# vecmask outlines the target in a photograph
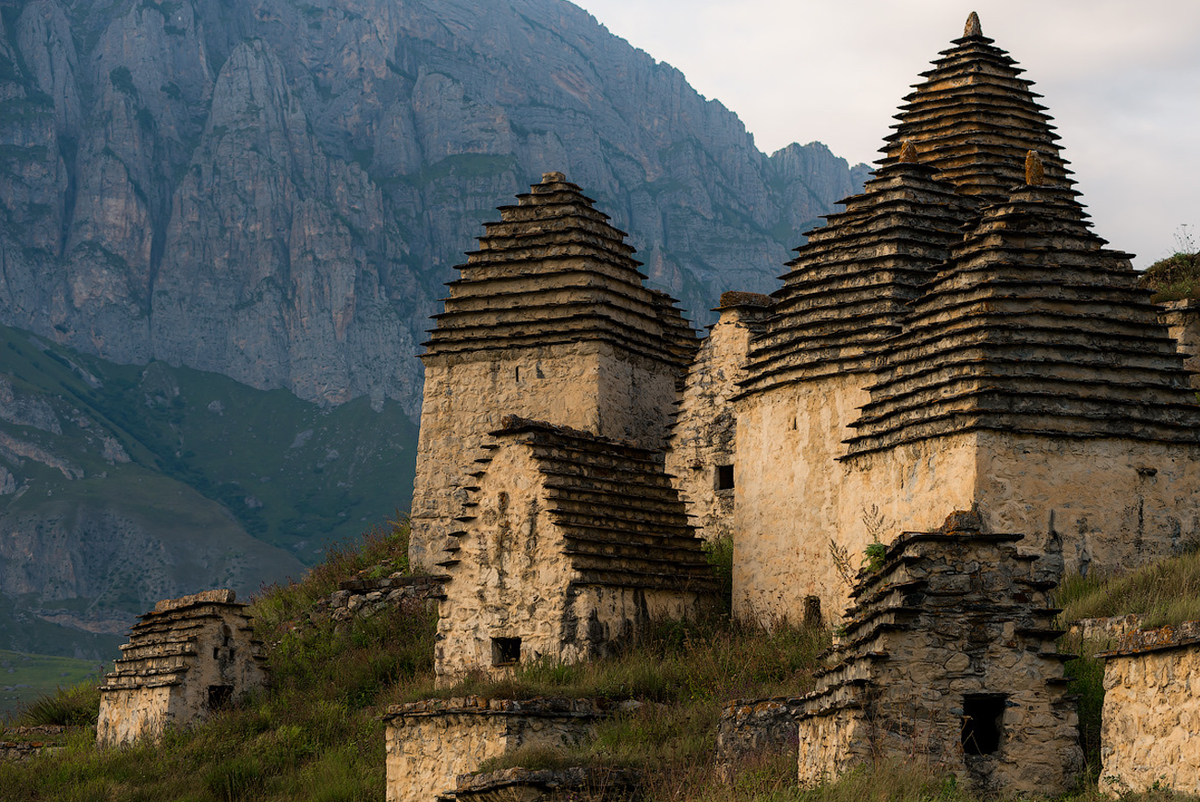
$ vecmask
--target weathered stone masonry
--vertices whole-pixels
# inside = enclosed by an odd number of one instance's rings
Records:
[[[881,567],[861,573],[840,641],[829,654],[832,667],[818,674],[817,689],[806,697],[799,730],[799,776],[802,783],[815,784],[838,776],[856,765],[890,759],[921,760],[938,770],[950,771],[981,792],[1005,795],[1064,793],[1072,788],[1082,767],[1074,699],[1067,694],[1062,664],[1071,657],[1056,652],[1055,640],[1062,633],[1051,626],[1057,610],[1049,607],[1047,593],[1055,586],[1062,567],[1052,558],[1018,553],[1019,535],[991,535],[979,531],[977,515],[960,513],[949,518],[941,532],[907,534],[888,547]]]
[[[1137,565],[1176,552],[1200,530],[1200,414],[1182,358],[1125,254],[1111,250],[1093,233],[1069,180],[1049,118],[1011,58],[984,36],[974,15],[962,37],[938,59],[902,109],[876,177],[799,250],[760,334],[754,337],[737,407],[734,609],[767,622],[784,615],[797,620],[806,596],[818,595],[827,609],[842,609],[845,597],[830,555],[831,544],[855,555],[875,537],[887,542],[903,531],[930,531],[953,509],[978,509],[989,531],[1025,531],[1032,551],[1061,541],[1068,570]]]
[[[651,620],[692,618],[711,601],[716,584],[678,497],[654,452],[572,429],[510,416],[486,446],[459,528],[448,536],[441,566],[447,577],[440,612],[435,660],[439,684],[451,683],[468,671],[503,672],[511,665],[541,658],[570,662],[606,656],[630,643]]]
[[[458,776],[477,770],[483,762],[523,747],[567,748],[578,745],[591,736],[597,723],[609,714],[602,704],[588,700],[558,699],[537,699],[522,701],[465,697],[447,700],[433,700],[393,706],[384,718],[386,728],[387,802],[429,802],[456,789]]]
[[[1101,739],[1101,790],[1113,796],[1144,791],[1156,785],[1189,794],[1200,794],[1200,620],[1177,626],[1130,633],[1122,639],[1117,649],[1105,654],[1104,699]]]
[[[254,639],[251,620],[231,590],[217,590],[159,602],[154,611],[142,615],[130,633],[130,642],[122,647],[122,655],[102,686],[96,741],[102,746],[120,745],[144,738],[158,738],[167,727],[182,727],[206,717],[211,711],[236,701],[250,691],[266,683],[267,675],[260,642]]]
[[[623,233],[609,225],[605,215],[560,173],[549,173],[513,206],[501,207],[501,222],[485,224],[487,231],[453,283],[423,356],[425,381],[412,512],[411,563],[432,572],[440,545],[461,510],[470,471],[487,434],[499,428],[503,416],[511,414],[548,421],[657,450],[664,445],[669,414],[696,345],[694,333],[670,297],[646,287]]]

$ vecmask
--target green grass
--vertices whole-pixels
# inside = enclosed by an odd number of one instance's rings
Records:
[[[746,761],[730,783],[720,780],[714,761],[716,729],[721,708],[728,699],[800,694],[812,687],[820,653],[830,642],[828,629],[781,625],[771,632],[719,616],[693,623],[659,622],[619,657],[571,666],[545,660],[519,667],[510,678],[494,682],[475,676],[450,689],[432,690],[436,618],[421,605],[336,627],[313,603],[335,590],[339,581],[355,575],[383,575],[406,568],[407,528],[401,521],[371,530],[360,544],[331,548],[325,560],[301,581],[267,588],[251,607],[272,668],[273,685],[198,727],[168,732],[161,744],[102,751],[94,747],[94,728],[86,725],[66,740],[66,750],[25,764],[0,764],[0,783],[6,801],[59,800],[377,800],[383,797],[385,776],[382,713],[389,704],[432,696],[532,697],[550,695],[637,701],[600,724],[596,739],[575,749],[521,749],[485,765],[490,769],[520,765],[532,769],[582,765],[636,768],[644,773],[646,799],[700,802],[968,802],[977,798],[919,759],[858,769],[837,781],[810,790],[797,787],[795,760],[771,754]],[[1086,656],[1068,665],[1074,692],[1081,694],[1084,748],[1094,760],[1099,707],[1102,702],[1102,664]],[[95,715],[97,700],[83,690],[63,690],[26,711],[20,722],[85,722]],[[1092,776],[1062,802],[1101,802]],[[1189,798],[1156,790],[1126,799],[1168,802]],[[1087,582],[1067,582],[1062,594],[1083,599]],[[709,557],[720,575],[726,562],[717,548]]]
[[[1200,297],[1200,253],[1180,251],[1151,265],[1142,275],[1139,280],[1139,285],[1152,290],[1154,302],[1160,302],[1187,299],[1194,299]]]
[[[82,684],[86,686],[97,684],[105,669],[103,664],[93,661],[0,650],[0,721],[5,716],[38,700],[53,695],[59,687],[72,688]]]
[[[199,727],[168,731],[160,745],[142,744],[126,749],[96,750],[93,727],[86,727],[70,738],[63,753],[43,756],[28,764],[0,764],[0,783],[6,802],[33,800],[378,800],[384,796],[383,729],[378,717],[383,703],[412,684],[426,681],[431,676],[435,618],[422,607],[388,611],[337,630],[328,618],[311,621],[299,600],[317,598],[328,591],[335,572],[352,570],[375,561],[391,559],[407,546],[405,526],[373,532],[361,551],[343,547],[334,551],[330,561],[301,582],[270,589],[250,608],[257,621],[257,635],[264,639],[272,672],[272,686]],[[27,711],[16,723],[29,724],[45,719],[48,712],[66,710],[80,713],[74,698],[80,691],[63,691]],[[98,699],[82,707],[94,719]]]
[[[1110,617],[1135,613],[1143,616],[1143,627],[1149,628],[1200,619],[1200,550],[1193,551],[1120,574],[1091,573],[1086,577],[1068,575],[1056,593],[1055,605],[1064,609],[1060,619],[1069,622],[1085,618]]]

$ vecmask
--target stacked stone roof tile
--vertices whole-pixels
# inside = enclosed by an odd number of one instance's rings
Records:
[[[199,636],[211,629],[214,623],[230,620],[240,621],[240,629],[252,636],[251,617],[244,612],[246,605],[235,602],[233,591],[219,590],[160,602],[154,611],[139,616],[140,622],[130,629],[129,643],[120,646],[122,657],[115,661],[113,672],[107,674],[101,689],[106,691],[173,686],[184,682],[188,673],[203,656],[196,651]],[[251,640],[254,650],[251,658],[260,668],[265,666],[265,658],[261,653],[261,641]]]
[[[789,263],[790,272],[783,276],[784,286],[773,294],[775,303],[764,334],[755,340],[748,364],[750,377],[743,385],[749,390],[760,390],[789,381],[839,372],[869,370],[873,345],[898,331],[907,303],[916,296],[962,235],[960,229],[974,206],[951,185],[936,179],[931,166],[899,162],[881,170],[860,195],[847,199],[845,211],[827,216],[827,225],[809,233],[809,242],[798,250],[798,257]]]
[[[888,340],[881,350],[869,404],[864,407],[850,443],[851,455],[954,431],[982,429],[1076,437],[1118,437],[1175,442],[1200,442],[1200,413],[1183,362],[1125,254],[1105,249],[1103,240],[1091,233],[1071,190],[1052,186],[1025,186],[1015,191],[1009,201],[991,206],[912,306],[902,333]]]
[[[562,426],[507,415],[504,426],[492,436],[529,446],[542,478],[543,501],[562,536],[562,552],[569,556],[575,575],[574,584],[710,592],[716,584],[681,501],[655,452]],[[452,533],[446,548],[450,558],[439,564],[448,567],[456,563],[457,540],[465,531]],[[486,456],[479,461],[481,477],[491,460]],[[460,519],[464,523],[474,520],[469,514]]]
[[[424,358],[589,340],[605,341],[683,369],[696,347],[695,334],[670,296],[643,286],[644,277],[623,232],[608,224],[608,216],[593,208],[593,201],[560,173],[547,173],[531,192],[518,196],[518,204],[500,207],[501,221],[486,224],[477,250],[468,252],[468,263],[458,266],[462,277],[448,284],[451,292],[432,332]]]
[[[886,140],[884,166],[895,162],[905,141],[913,143],[919,155],[917,160],[935,166],[939,177],[956,185],[963,194],[985,201],[1004,199],[1012,187],[1022,183],[1024,158],[1029,150],[1039,151],[1046,161],[1047,182],[1059,186],[1070,186],[1069,171],[1059,154],[1058,140],[1045,109],[1034,98],[1041,97],[1030,90],[1033,82],[1019,77],[1023,71],[1008,54],[983,35],[976,15],[972,12],[962,38],[953,41],[954,47],[943,52],[932,70],[921,74],[927,80],[915,86],[916,91],[906,97],[893,132]]]

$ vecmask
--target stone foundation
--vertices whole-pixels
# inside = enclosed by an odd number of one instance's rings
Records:
[[[121,647],[123,656],[115,662],[115,672],[106,675],[101,693],[96,742],[101,746],[115,746],[146,738],[158,738],[167,727],[181,727],[204,718],[221,707],[232,704],[268,680],[260,642],[254,639],[251,621],[231,590],[219,590],[159,602],[155,610],[140,617],[141,621],[131,629],[129,643]]]
[[[565,748],[575,746],[592,737],[596,724],[609,714],[603,703],[589,700],[543,699],[520,701],[468,697],[445,700],[432,700],[391,707],[384,717],[386,728],[387,802],[431,802],[440,795],[455,791],[458,777],[476,771],[483,762],[524,747]]]
[[[717,738],[717,764],[722,777],[727,782],[733,778],[739,763],[758,756],[783,754],[795,758],[798,753],[798,719],[804,708],[804,697],[778,697],[758,700],[735,700],[725,704],[719,720]]]
[[[1131,633],[1122,639],[1118,649],[1100,656],[1106,658],[1101,739],[1101,790],[1112,796],[1122,796],[1129,792],[1139,793],[1153,787],[1164,787],[1187,794],[1200,794],[1200,620],[1176,626]]]

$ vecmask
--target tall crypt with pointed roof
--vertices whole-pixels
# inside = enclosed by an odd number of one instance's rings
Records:
[[[646,287],[624,236],[563,173],[550,172],[514,205],[500,208],[501,221],[484,225],[487,231],[453,283],[423,356],[425,381],[412,509],[411,564],[434,572],[447,535],[456,529],[485,436],[500,427],[504,415],[544,420],[652,449],[662,449],[677,390],[697,345],[694,333],[669,296]]]
[[[1074,570],[1131,565],[1170,553],[1197,536],[1200,499],[1200,412],[1181,357],[1128,259],[1091,233],[1046,113],[1012,59],[983,34],[975,14],[905,102],[874,178],[800,248],[759,332],[747,341],[746,372],[734,401],[737,419],[733,514],[735,611],[763,620],[801,616],[812,595],[836,612],[844,607],[848,573],[871,540],[891,541],[906,531],[929,531],[954,510],[977,510],[987,532],[1025,532],[1027,545]]]
[[[473,581],[504,585],[498,555],[485,572],[463,566],[484,553],[481,485],[508,486],[486,449],[532,447],[500,424],[506,414],[573,431],[533,449],[522,538],[570,556],[558,572],[566,588],[591,587],[595,576],[578,567],[585,549],[597,549],[637,567],[612,581],[623,601],[661,592],[691,604],[696,578],[691,531],[734,540],[734,613],[766,622],[811,618],[818,603],[828,619],[843,611],[859,556],[872,541],[891,542],[906,532],[934,531],[953,511],[973,511],[985,532],[1023,533],[1022,548],[1043,555],[1048,566],[1084,571],[1137,564],[1175,551],[1200,537],[1200,410],[1183,357],[1125,255],[1092,233],[1045,109],[1012,58],[985,36],[975,15],[905,100],[874,177],[801,246],[772,296],[726,292],[712,333],[700,343],[669,297],[646,288],[624,237],[562,173],[549,173],[487,230],[454,283],[423,357],[426,379],[413,507],[413,564],[436,572],[453,565],[455,595]],[[562,636],[574,654],[602,653],[619,628],[640,614],[614,611],[609,634],[593,638],[575,624],[583,612],[564,600]],[[467,658],[449,672],[486,660],[488,638],[472,632],[465,612],[449,626]],[[636,452],[636,483],[655,509],[627,500],[610,478]],[[591,489],[578,495],[553,476],[578,469]],[[500,620],[505,599],[492,590],[476,594]],[[662,486],[668,478],[691,519],[686,524]],[[585,547],[574,526],[609,533]],[[446,609],[471,610],[466,597]]]

